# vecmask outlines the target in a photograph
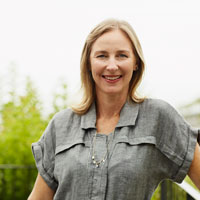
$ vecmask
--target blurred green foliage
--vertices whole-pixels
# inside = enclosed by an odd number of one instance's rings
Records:
[[[18,96],[15,94],[11,94],[12,96],[11,100],[3,105],[1,109],[1,133],[0,131],[1,138],[0,149],[4,150],[0,152],[0,163],[7,164],[32,164],[34,163],[30,147],[32,142],[37,140],[41,135],[47,124],[47,120],[42,118],[41,105],[38,99],[36,91],[33,87],[33,85],[29,78],[27,79],[26,86],[26,90],[24,96]]]
[[[1,106],[0,115],[1,120],[0,127],[0,136],[1,140],[0,145],[0,164],[22,164],[27,165],[34,164],[34,162],[31,150],[31,144],[39,139],[47,125],[51,117],[58,111],[67,107],[67,85],[63,82],[61,86],[63,89],[63,94],[56,94],[54,95],[52,104],[53,110],[48,116],[44,117],[42,105],[38,97],[36,89],[32,86],[34,85],[28,77],[26,81],[26,87],[24,96],[19,96],[15,93],[10,93],[10,100]]]
[[[36,141],[40,138],[48,123],[51,117],[58,111],[67,107],[67,86],[63,81],[59,87],[62,89],[60,94],[54,94],[53,99],[52,105],[53,111],[44,118],[44,112],[43,107],[33,83],[28,77],[25,83],[25,91],[23,95],[18,95],[14,87],[17,87],[17,85],[12,85],[11,90],[6,92],[9,97],[9,101],[0,104],[0,164],[12,164],[19,166],[23,165],[30,166],[35,166],[35,162],[31,150],[31,144]],[[0,200],[8,200],[12,199],[19,200],[27,199],[27,197],[31,190],[37,174],[37,169],[2,169],[0,172]]]
[[[161,194],[161,189],[160,184],[155,191],[151,199],[152,200],[160,200],[161,199],[160,192]]]

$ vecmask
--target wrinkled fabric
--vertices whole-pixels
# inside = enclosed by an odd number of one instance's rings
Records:
[[[41,138],[38,142],[32,144],[32,149],[38,171],[45,181],[55,192],[54,200],[150,200],[153,193],[160,182],[165,179],[170,179],[176,182],[180,183],[186,176],[193,158],[195,146],[197,141],[198,130],[193,129],[180,115],[172,106],[161,100],[147,99],[141,104],[126,102],[120,113],[120,118],[114,132],[107,135],[98,133],[96,138],[95,153],[97,160],[101,160],[107,153],[107,160],[97,168],[92,162],[92,144],[93,138],[96,132],[96,113],[95,104],[93,104],[87,113],[81,116],[76,114],[70,109],[64,110],[56,114],[50,122]]]

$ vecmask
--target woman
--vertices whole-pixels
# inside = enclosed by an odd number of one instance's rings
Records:
[[[29,200],[73,200],[83,199],[134,200],[150,199],[160,181],[167,178],[180,183],[187,174],[200,190],[200,149],[197,143],[197,130],[192,129],[176,111],[175,109],[165,102],[160,100],[139,98],[135,92],[142,78],[145,66],[141,47],[136,35],[132,28],[127,22],[111,19],[102,22],[92,30],[87,39],[82,53],[81,64],[81,78],[84,91],[84,96],[79,106],[61,111],[54,116],[40,140],[32,145],[33,152],[39,173]]]

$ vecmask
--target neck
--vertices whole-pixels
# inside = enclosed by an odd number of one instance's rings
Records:
[[[106,119],[106,118],[110,119],[112,117],[119,117],[120,113],[121,110],[127,99],[127,97],[122,95],[114,96],[107,95],[103,96],[101,94],[100,98],[97,94],[97,116],[98,118],[102,118]]]

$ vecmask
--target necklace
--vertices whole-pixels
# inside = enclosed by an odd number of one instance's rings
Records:
[[[95,151],[96,141],[97,133],[96,131],[94,138],[93,136],[92,147],[92,162],[96,167],[97,169],[100,165],[100,164],[105,162],[108,157],[109,149],[110,151],[109,147],[109,143],[111,142],[110,147],[111,148],[113,140],[114,140],[114,133],[111,135],[113,135],[111,139],[106,143],[106,152],[102,158],[103,159],[101,159],[97,161],[96,158]]]

